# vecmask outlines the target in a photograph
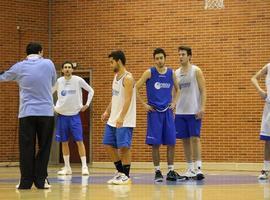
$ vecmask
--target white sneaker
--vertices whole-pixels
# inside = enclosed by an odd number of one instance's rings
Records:
[[[89,176],[89,171],[87,166],[83,167],[82,168],[82,175],[85,176]]]
[[[183,176],[187,178],[185,179],[189,179],[197,177],[196,176],[196,174],[193,170],[189,169],[185,172],[185,173],[180,176]]]
[[[122,173],[119,174],[121,175],[117,177],[113,182],[114,185],[124,185],[131,184],[131,179],[124,174]]]
[[[265,180],[269,178],[269,171],[262,170],[260,176],[259,174],[258,179],[263,180]]]
[[[63,168],[59,171],[56,173],[59,175],[72,175],[72,171],[70,167],[69,168],[65,167]]]
[[[117,171],[114,176],[114,177],[107,181],[107,184],[113,184],[113,181],[117,179],[117,178],[122,174]]]
[[[44,189],[48,189],[52,187],[51,186],[47,179],[45,179],[44,185]]]

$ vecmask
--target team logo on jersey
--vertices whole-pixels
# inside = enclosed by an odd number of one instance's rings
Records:
[[[113,88],[112,92],[112,96],[118,96],[119,95],[119,91],[118,90],[114,90]]]
[[[61,93],[62,96],[66,96],[66,90],[62,90]]]
[[[168,89],[166,88],[170,88],[171,84],[169,83],[164,83],[156,82],[154,85],[154,87],[158,90],[163,88]]]
[[[185,82],[187,83],[180,83],[179,86],[180,89],[186,88],[190,87],[191,83],[189,82]]]
[[[62,96],[64,96],[76,94],[76,90],[62,90],[61,93]]]

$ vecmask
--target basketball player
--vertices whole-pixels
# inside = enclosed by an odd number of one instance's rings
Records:
[[[58,99],[54,108],[54,109],[58,114],[57,118],[56,135],[56,141],[62,143],[62,149],[63,157],[65,165],[59,172],[58,170],[58,175],[71,175],[72,171],[70,165],[70,153],[69,149],[68,142],[70,135],[68,134],[72,134],[74,140],[77,144],[79,153],[81,159],[82,167],[81,171],[82,175],[89,175],[89,173],[86,161],[86,156],[85,147],[83,141],[83,133],[81,120],[79,111],[84,112],[88,108],[90,104],[94,94],[94,90],[85,82],[85,80],[78,76],[72,75],[73,71],[73,63],[67,61],[62,64],[62,69],[63,77],[60,77],[53,88],[53,94],[56,90]],[[82,94],[82,88],[88,92],[88,96],[87,101],[85,105],[83,105]]]
[[[202,171],[201,150],[200,133],[201,125],[201,121],[205,112],[206,96],[205,80],[203,74],[201,70],[198,66],[191,64],[192,50],[189,46],[180,46],[178,50],[180,61],[180,67],[175,71],[177,79],[179,83],[180,93],[180,97],[177,102],[176,107],[175,117],[176,137],[182,139],[183,143],[184,151],[187,164],[187,172],[183,175],[187,178],[196,178],[200,180],[204,178]]]
[[[53,100],[51,90],[56,80],[56,73],[54,64],[51,60],[43,58],[43,47],[38,43],[32,42],[27,45],[26,49],[27,57],[22,61],[15,64],[7,71],[0,73],[0,81],[15,81],[19,84],[20,92],[19,126],[19,141],[20,163],[20,170],[21,174],[20,183],[15,187],[18,189],[31,189],[33,183],[39,189],[47,189],[51,187],[47,179],[48,174],[47,169],[49,158],[52,139],[52,135],[54,124]],[[36,153],[36,137],[38,142],[38,150]]]
[[[103,142],[107,151],[111,158],[114,163],[117,172],[114,177],[107,182],[109,184],[113,184],[120,185],[132,183],[129,176],[131,160],[130,149],[132,138],[133,129],[136,124],[136,95],[135,82],[131,73],[127,71],[125,66],[126,60],[125,56],[123,52],[119,50],[120,51],[113,51],[109,56],[111,66],[115,74],[112,86],[112,98],[110,103],[101,118],[104,122],[108,116],[109,117],[105,129],[104,137]]]
[[[168,167],[167,180],[174,181],[181,178],[174,170],[174,153],[175,149],[176,135],[174,123],[173,110],[175,107],[176,101],[179,95],[179,90],[176,78],[173,70],[165,66],[166,55],[165,51],[161,48],[154,49],[153,55],[155,66],[145,71],[139,80],[136,84],[137,92],[137,96],[144,106],[147,112],[147,127],[146,144],[151,145],[152,147],[152,157],[154,165],[155,171],[155,182],[163,182],[163,176],[160,167],[160,155],[159,150],[161,144],[167,145],[167,159]],[[139,91],[145,83],[146,85],[147,98],[148,102],[147,103],[140,97]],[[175,95],[172,100],[172,91],[175,87]]]
[[[261,125],[260,138],[261,140],[265,141],[264,150],[264,165],[260,175],[259,174],[258,178],[264,180],[269,178],[270,164],[270,94],[270,63],[268,63],[253,76],[251,80],[253,85],[254,85],[258,93],[265,102]],[[262,77],[266,77],[265,84],[266,82],[266,91],[263,90],[259,85],[258,80]]]

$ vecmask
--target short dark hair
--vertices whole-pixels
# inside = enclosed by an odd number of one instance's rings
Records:
[[[126,63],[126,58],[124,52],[120,50],[116,50],[118,51],[112,51],[108,56],[108,58],[113,58],[113,60],[117,61],[121,60],[122,64],[125,65]]]
[[[183,50],[187,51],[187,55],[190,56],[192,56],[192,51],[191,47],[187,46],[179,46],[178,49],[178,51]]]
[[[73,67],[71,68],[74,68],[73,63],[69,61],[65,61],[62,65],[62,69],[63,69],[65,64],[69,64]]]
[[[27,45],[26,50],[26,54],[28,55],[33,54],[37,54],[42,51],[43,48],[42,48],[41,44],[40,44],[36,42],[31,42]]]
[[[155,55],[158,54],[162,53],[164,56],[164,58],[166,58],[166,54],[164,50],[165,49],[160,48],[156,48],[153,53],[153,57],[155,58]]]

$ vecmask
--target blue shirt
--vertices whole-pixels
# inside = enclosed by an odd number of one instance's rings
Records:
[[[152,67],[151,69],[150,67],[151,73],[151,78],[146,81],[146,87],[148,102],[148,104],[160,110],[162,110],[166,108],[171,103],[172,99],[172,89],[174,84],[173,83],[173,70],[169,68],[167,68],[167,70],[165,74],[161,74],[157,71],[156,67]]]
[[[0,81],[15,81],[19,84],[20,98],[19,118],[30,116],[54,116],[53,106],[52,87],[55,83],[57,77],[54,64],[51,60],[42,58],[38,55],[30,55],[24,60],[15,64],[11,68],[0,75]]]

